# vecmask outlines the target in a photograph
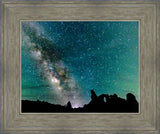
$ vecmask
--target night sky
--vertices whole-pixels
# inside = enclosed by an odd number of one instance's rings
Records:
[[[82,106],[90,101],[90,90],[93,88],[97,95],[104,94],[116,94],[121,97],[126,98],[126,94],[130,92],[135,95],[137,100],[139,99],[139,59],[138,34],[139,29],[137,21],[90,21],[69,21],[71,22],[63,21],[21,21],[21,76],[22,80],[21,84],[22,90],[22,100],[37,100],[46,101],[51,103],[64,105],[70,100],[73,107],[77,107]]]

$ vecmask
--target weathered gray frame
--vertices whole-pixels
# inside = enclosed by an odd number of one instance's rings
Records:
[[[6,132],[10,133],[14,132],[19,133],[72,133],[108,133],[106,132],[119,133],[132,132],[136,133],[140,132],[147,133],[158,133],[159,127],[159,112],[158,108],[159,100],[159,47],[159,30],[158,32],[159,24],[158,18],[159,6],[158,8],[159,3],[155,1],[148,2],[140,1],[131,1],[133,2],[119,1],[115,2],[109,1],[108,2],[102,1],[97,2],[95,1],[76,1],[78,2],[70,1],[21,1],[4,0],[2,1],[1,44],[1,111],[2,115],[1,120],[2,124],[1,128],[2,132]],[[140,71],[140,113],[136,114],[111,114],[103,113],[89,114],[73,113],[33,114],[22,114],[20,111],[20,100],[21,78],[21,67],[20,60],[21,56],[20,41],[20,20],[94,20],[136,20],[140,22],[140,36],[139,57],[140,63],[139,67]]]

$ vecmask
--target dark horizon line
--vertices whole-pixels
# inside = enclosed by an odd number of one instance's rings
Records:
[[[21,111],[25,113],[32,112],[71,112],[126,112],[130,113],[134,112],[134,113],[139,111],[139,104],[134,95],[131,93],[126,94],[126,98],[128,99],[124,99],[119,97],[115,94],[114,95],[102,94],[98,96],[96,94],[93,89],[92,91],[91,89],[91,100],[88,104],[84,104],[83,107],[73,108],[72,105],[70,101],[65,105],[56,104],[52,104],[48,102],[44,101],[39,101],[37,98],[37,101],[23,100],[22,99],[21,109],[22,107]]]

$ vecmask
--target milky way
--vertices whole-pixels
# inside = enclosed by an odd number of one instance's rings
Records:
[[[82,106],[90,100],[90,90],[94,89],[98,94],[107,93],[111,94],[116,93],[123,98],[126,93],[130,92],[136,95],[137,99],[139,95],[138,70],[138,22],[46,22],[40,21],[42,22],[23,21],[21,26],[22,64],[22,99],[38,100],[38,99],[58,104],[65,104],[70,100],[74,108],[77,107]]]

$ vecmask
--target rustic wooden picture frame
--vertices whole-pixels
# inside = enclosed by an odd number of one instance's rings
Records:
[[[142,1],[112,1],[72,1],[60,1],[56,0],[50,1],[22,1],[18,0],[14,1],[10,0],[3,0],[1,4],[2,9],[1,40],[1,114],[2,112],[1,121],[1,129],[2,133],[6,132],[11,133],[15,132],[18,133],[88,133],[124,133],[128,132],[137,133],[141,132],[146,133],[158,133],[159,129],[159,109],[158,111],[159,104],[159,60],[159,21],[158,16],[159,10],[159,1],[152,1],[148,2]],[[95,20],[136,20],[140,22],[139,41],[139,66],[140,74],[139,72],[140,86],[140,112],[137,114],[128,114],[124,113],[120,114],[104,113],[64,113],[42,114],[23,114],[20,112],[21,70],[21,63],[20,65],[21,57],[20,34],[20,20]]]

